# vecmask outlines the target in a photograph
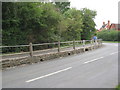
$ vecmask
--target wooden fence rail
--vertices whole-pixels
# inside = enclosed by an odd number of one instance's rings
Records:
[[[91,40],[86,40],[74,41],[76,40],[71,41],[61,42],[60,41],[52,43],[48,43],[36,44],[32,44],[32,42],[28,45],[23,45],[9,46],[0,46],[0,48],[10,48],[15,47],[13,48],[20,47],[29,47],[30,56],[33,57],[33,46],[40,46],[49,45],[54,44],[52,45],[57,45],[58,49],[58,52],[62,51],[61,50],[61,44],[72,44],[74,51],[76,48],[76,43],[81,43],[84,48],[87,42],[89,42],[92,47],[93,43],[95,45],[100,44],[98,45],[102,44],[102,39],[99,39],[95,41]]]

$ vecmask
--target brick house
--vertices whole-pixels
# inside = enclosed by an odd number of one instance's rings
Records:
[[[110,23],[109,19],[107,24],[106,25],[104,21],[102,27],[97,31],[108,30],[120,30],[120,24]]]
[[[112,23],[109,28],[110,29],[120,30],[120,24],[116,24]]]

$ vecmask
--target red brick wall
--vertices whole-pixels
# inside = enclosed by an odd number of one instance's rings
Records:
[[[112,24],[110,27],[110,29],[120,30],[120,24]]]

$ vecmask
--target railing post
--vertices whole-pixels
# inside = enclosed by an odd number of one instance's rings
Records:
[[[97,40],[95,40],[94,44],[95,42],[95,50],[97,47]]]
[[[97,41],[97,47],[99,47],[99,38]]]
[[[85,40],[83,40],[83,47],[85,47]]]
[[[73,48],[75,51],[75,40],[73,40]]]
[[[32,58],[33,56],[33,48],[32,43],[29,43],[30,47],[29,45],[30,55]]]
[[[83,40],[83,44],[84,50],[85,52],[85,40]]]
[[[99,46],[101,46],[101,39],[99,39]]]
[[[91,51],[93,48],[93,40],[91,40]]]
[[[60,41],[58,41],[58,52],[60,52]]]
[[[95,44],[97,45],[97,40],[95,40]]]
[[[100,39],[100,46],[102,46],[102,39]]]

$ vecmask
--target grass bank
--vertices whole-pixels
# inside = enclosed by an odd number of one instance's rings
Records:
[[[116,90],[120,90],[120,83],[116,88]]]
[[[120,41],[103,41],[103,43],[120,43]]]

